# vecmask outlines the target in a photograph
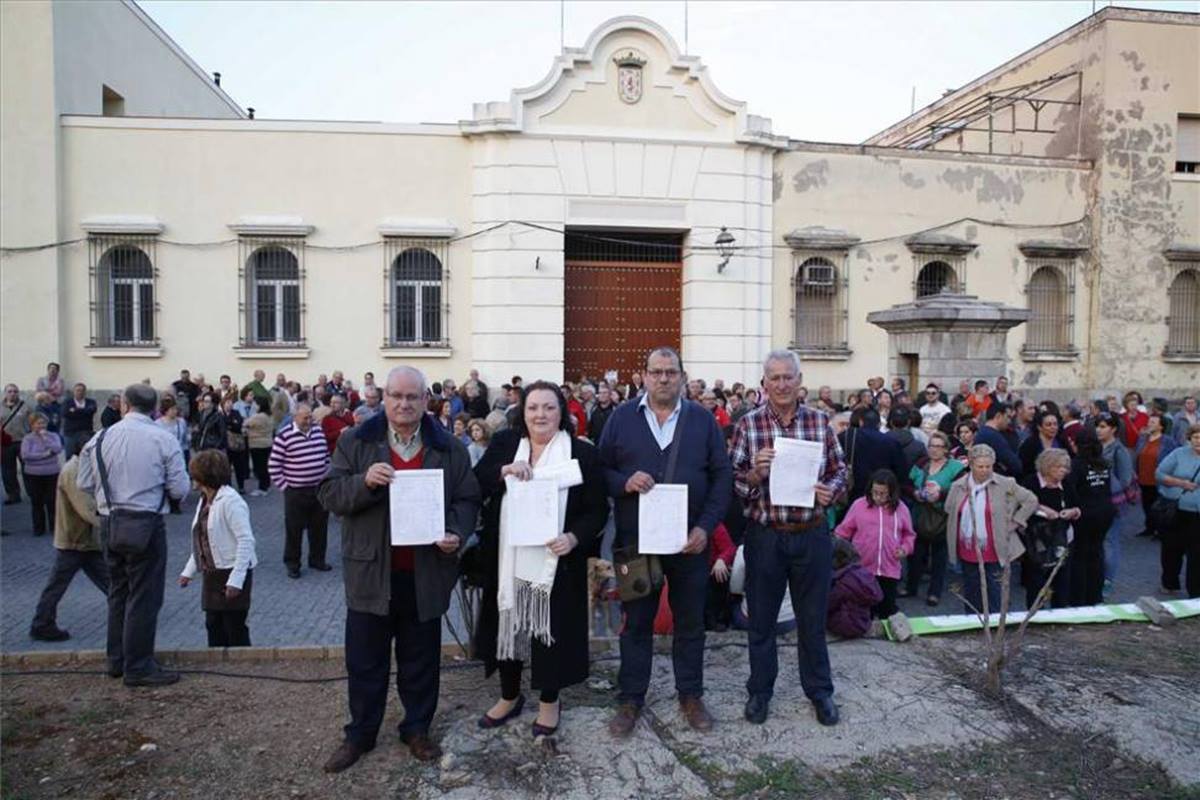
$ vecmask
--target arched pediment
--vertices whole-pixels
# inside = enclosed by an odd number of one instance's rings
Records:
[[[630,135],[711,141],[755,143],[779,147],[786,145],[786,138],[771,135],[770,120],[748,114],[744,102],[732,99],[718,89],[698,57],[682,54],[671,35],[655,22],[641,17],[625,16],[612,19],[595,29],[582,48],[566,48],[555,60],[547,76],[532,86],[512,91],[509,101],[475,104],[473,119],[459,123],[465,135],[499,132],[535,132],[611,136]]]

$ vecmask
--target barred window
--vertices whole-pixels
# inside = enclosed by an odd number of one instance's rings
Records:
[[[148,238],[98,237],[89,239],[91,255],[91,294],[92,298],[91,345],[103,347],[132,347],[157,346],[156,330],[155,271],[152,258],[154,239]]]
[[[244,238],[241,242],[243,272],[241,282],[243,290],[242,307],[242,332],[241,342],[243,346],[277,346],[288,347],[304,345],[304,306],[303,297],[304,271],[302,265],[303,241],[296,239],[261,240]]]
[[[1186,267],[1179,270],[1168,289],[1169,310],[1166,355],[1200,356],[1200,271],[1193,267]]]
[[[445,240],[388,239],[385,254],[387,261],[385,276],[387,329],[384,346],[447,346],[447,323],[446,280],[448,276],[444,261],[448,247]]]
[[[916,282],[916,298],[920,298],[938,294],[944,289],[953,292],[959,291],[956,270],[949,264],[944,261],[937,260],[925,263],[918,274]]]
[[[1034,265],[1026,289],[1028,305],[1031,315],[1026,325],[1026,339],[1024,350],[1031,353],[1068,351],[1073,349],[1073,316],[1072,311],[1074,290],[1070,263],[1061,266],[1050,264]]]
[[[794,274],[795,300],[795,323],[793,348],[802,351],[825,350],[843,350],[847,349],[845,295],[841,272],[833,260],[824,256],[804,257]]]

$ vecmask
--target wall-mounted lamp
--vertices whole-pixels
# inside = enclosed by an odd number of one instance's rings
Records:
[[[540,270],[540,256],[535,258],[535,264],[534,266],[535,270]]]
[[[718,264],[718,271],[720,274],[729,262],[734,252],[735,237],[729,232],[725,226],[722,226],[715,240],[715,246],[721,258]]]

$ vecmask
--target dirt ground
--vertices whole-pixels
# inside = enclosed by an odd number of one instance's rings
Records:
[[[671,797],[868,799],[873,798],[1111,798],[1115,800],[1200,798],[1200,619],[1161,629],[1143,623],[1031,629],[1022,658],[1008,672],[1005,697],[996,701],[980,692],[978,633],[926,638],[907,646],[878,640],[834,643],[830,652],[844,721],[832,730],[817,725],[795,679],[794,647],[781,646],[779,682],[768,725],[757,727],[740,720],[747,659],[741,635],[712,636],[706,662],[707,701],[719,724],[703,737],[682,725],[673,696],[669,655],[657,655],[648,709],[629,742],[613,742],[604,727],[614,701],[615,660],[598,658],[590,682],[563,693],[563,727],[554,739],[533,741],[529,713],[500,731],[478,731],[474,720],[495,699],[496,687],[475,664],[446,662],[435,731],[447,754],[439,764],[415,763],[396,738],[397,704],[393,696],[377,749],[343,775],[325,776],[320,767],[339,740],[346,713],[344,673],[340,662],[227,663],[187,674],[179,684],[161,690],[131,690],[99,673],[5,675],[0,693],[0,783],[4,798],[96,798],[100,800],[233,797],[276,798],[332,797],[573,798]]]

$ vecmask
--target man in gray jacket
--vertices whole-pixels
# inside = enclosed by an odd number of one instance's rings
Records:
[[[427,761],[440,757],[441,750],[427,735],[437,705],[440,673],[441,617],[447,610],[457,578],[460,546],[475,529],[481,494],[465,447],[425,413],[426,381],[419,369],[398,366],[389,373],[384,392],[384,413],[372,417],[339,437],[328,476],[319,488],[319,501],[342,521],[343,567],[347,607],[345,649],[350,715],[343,742],[324,765],[327,772],[343,771],[374,747],[386,708],[393,641],[396,655],[397,689],[405,713],[399,735],[416,759]],[[442,469],[446,536],[432,546],[391,546],[389,488],[394,472],[405,469]]]

